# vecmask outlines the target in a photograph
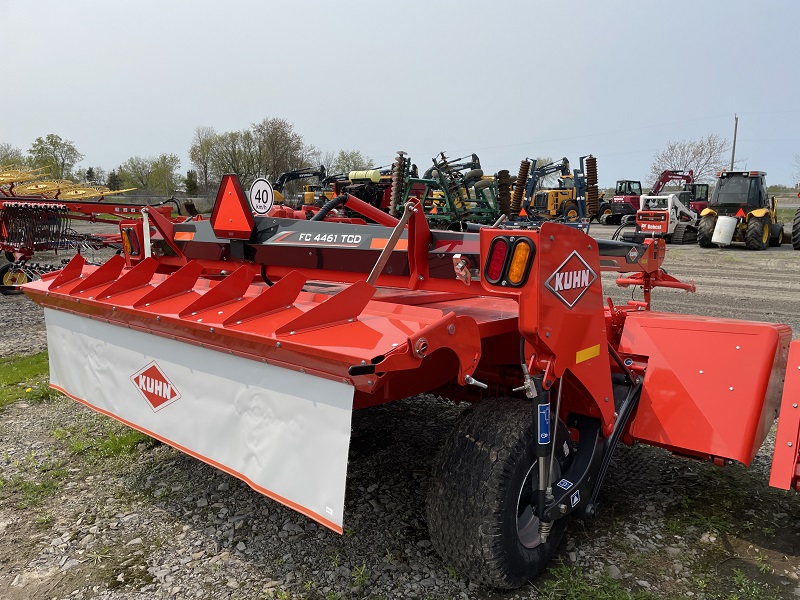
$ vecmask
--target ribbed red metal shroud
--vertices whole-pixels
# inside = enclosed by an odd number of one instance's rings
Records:
[[[365,281],[341,286],[326,284],[324,293],[302,291],[308,280],[298,272],[290,273],[272,286],[254,282],[255,270],[245,263],[228,276],[214,281],[203,276],[201,265],[192,261],[170,275],[156,273],[157,261],[151,257],[123,273],[124,260],[117,255],[99,267],[87,265],[79,254],[55,276],[33,283],[24,291],[43,307],[66,311],[126,327],[332,379],[349,382],[361,392],[375,395],[393,375],[414,369],[420,391],[427,391],[442,381],[428,380],[423,361],[437,350],[457,356],[459,382],[472,373],[479,360],[481,338],[476,320],[434,308],[408,305],[374,299],[376,289]],[[385,393],[376,402],[393,399]],[[350,367],[358,367],[351,376]]]

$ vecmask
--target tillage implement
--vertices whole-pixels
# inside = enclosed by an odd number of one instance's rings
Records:
[[[694,459],[749,464],[780,412],[770,484],[783,489],[799,489],[800,347],[786,325],[657,312],[651,309],[651,290],[660,287],[694,290],[661,270],[666,248],[662,238],[630,243],[593,239],[578,229],[547,221],[519,229],[488,225],[476,233],[429,229],[420,201],[409,196],[397,212],[372,225],[255,216],[235,176],[225,176],[210,218],[169,219],[154,209],[120,225],[125,252],[96,267],[77,256],[61,270],[24,286],[25,294],[45,308],[52,386],[78,401],[239,478],[259,492],[340,533],[345,522],[344,503],[352,411],[428,392],[470,404],[442,445],[429,484],[427,511],[431,540],[444,561],[475,582],[498,588],[518,587],[543,569],[561,540],[568,518],[594,516],[602,499],[602,485],[617,444],[647,443]],[[600,277],[603,271],[618,272],[617,285],[642,287],[644,299],[620,307],[604,300]],[[713,348],[713,352],[688,355],[685,348]]]
[[[0,250],[8,262],[0,267],[0,294],[18,294],[22,285],[58,268],[54,265],[31,262],[35,253],[43,251],[61,252],[69,255],[84,250],[114,247],[121,243],[119,234],[88,234],[76,232],[71,226],[73,221],[118,223],[120,217],[130,218],[140,213],[142,205],[104,201],[106,197],[126,192],[132,189],[112,191],[102,186],[81,185],[70,181],[41,179],[41,170],[0,165]],[[169,217],[172,208],[163,204],[152,208]]]

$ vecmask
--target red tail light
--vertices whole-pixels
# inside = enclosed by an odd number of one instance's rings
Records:
[[[498,237],[493,240],[490,248],[485,271],[486,280],[490,283],[498,283],[502,277],[506,260],[509,253],[509,244],[508,240],[502,237]]]

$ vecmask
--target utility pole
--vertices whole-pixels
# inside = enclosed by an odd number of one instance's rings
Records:
[[[735,154],[736,146],[736,142],[738,126],[738,116],[739,115],[735,114],[735,123],[732,150],[730,169],[732,172],[734,169]]]

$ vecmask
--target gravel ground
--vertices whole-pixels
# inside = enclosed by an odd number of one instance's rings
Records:
[[[559,598],[580,584],[653,598],[797,598],[800,594],[800,497],[767,487],[772,448],[770,438],[749,468],[737,465],[722,468],[686,461],[649,447],[620,448],[613,462],[599,518],[571,523],[549,574],[518,591],[502,594],[476,587],[443,564],[431,547],[426,528],[424,504],[432,458],[462,408],[426,395],[354,413],[345,516],[345,534],[340,536],[254,492],[243,483],[151,439],[129,436],[127,429],[63,397],[40,402],[17,402],[1,409],[0,440],[4,452],[0,498],[0,599],[284,598]],[[680,279],[695,278],[697,294],[657,289],[655,307],[663,310],[784,322],[800,333],[800,254],[788,246],[757,253],[735,248],[708,250],[688,246],[671,249],[665,267]],[[0,355],[29,354],[46,348],[41,310],[23,296],[0,296]],[[631,293],[613,286],[613,275],[603,274],[606,289],[616,303],[623,303]],[[593,234],[606,238],[614,228],[596,228]]]

